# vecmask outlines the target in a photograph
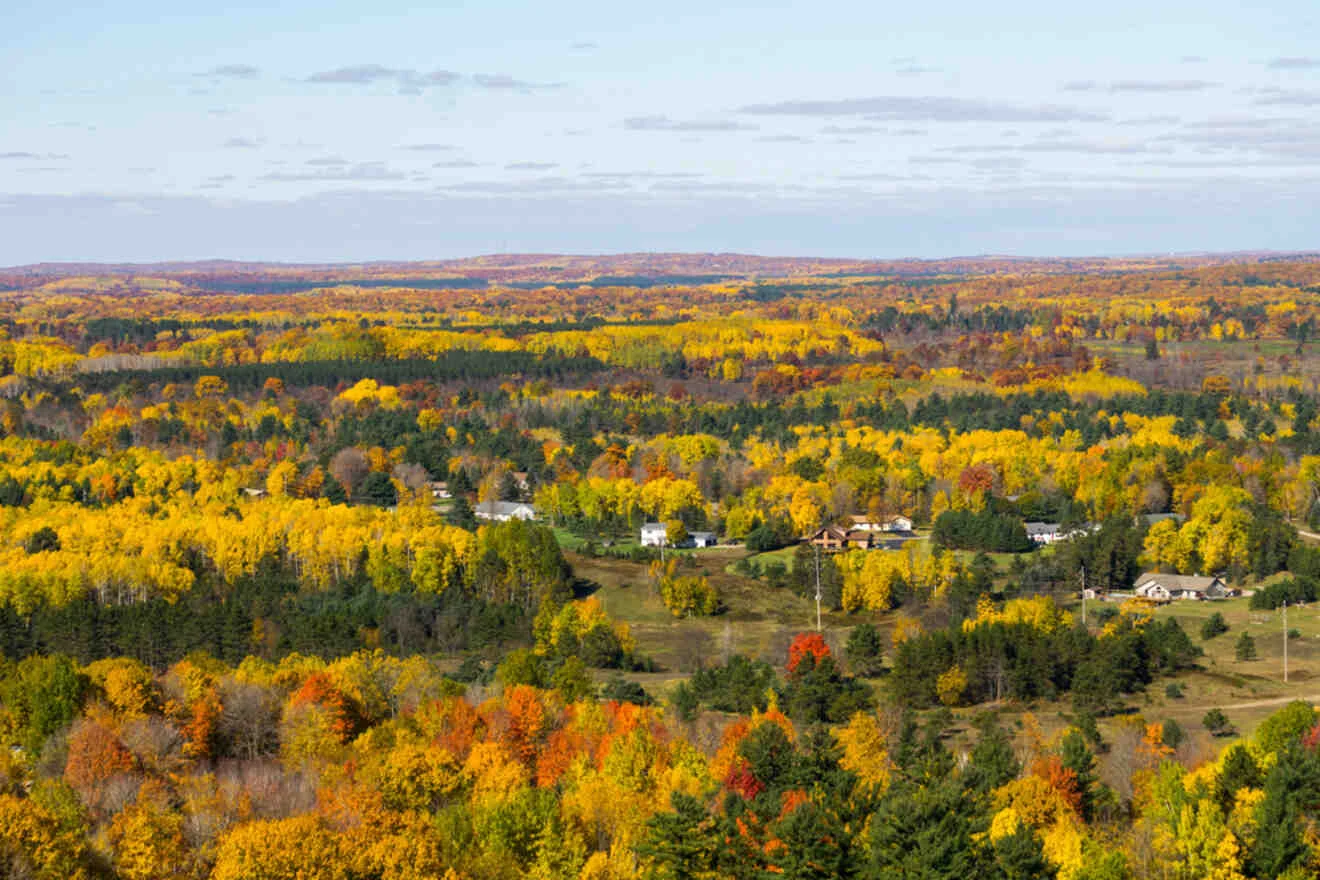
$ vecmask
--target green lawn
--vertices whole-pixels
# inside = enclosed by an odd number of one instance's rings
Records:
[[[790,573],[793,569],[798,545],[794,544],[776,550],[748,555],[749,562],[763,567],[768,563],[776,561],[781,562]],[[731,570],[732,565],[738,560],[734,559],[729,565],[728,570]]]
[[[663,672],[648,676],[634,676],[658,696],[663,696],[664,688],[655,689],[651,686],[688,676],[698,662],[719,662],[730,653],[741,653],[780,665],[793,635],[815,628],[815,603],[782,588],[771,588],[762,582],[730,573],[733,565],[746,551],[739,547],[718,547],[695,553],[696,567],[682,567],[679,572],[703,575],[719,588],[727,611],[714,617],[676,619],[663,604],[650,579],[646,565],[612,558],[592,558],[565,552],[577,575],[597,586],[594,595],[613,618],[628,623],[642,653],[665,667]],[[841,650],[852,627],[870,617],[826,612],[822,615],[827,639]]]
[[[1320,605],[1288,609],[1288,628],[1300,630],[1301,636],[1288,642],[1289,681],[1283,682],[1283,636],[1281,612],[1251,611],[1245,598],[1213,602],[1173,602],[1157,610],[1157,618],[1175,618],[1196,644],[1205,651],[1200,670],[1182,674],[1177,680],[1186,692],[1182,699],[1167,698],[1164,681],[1157,683],[1146,697],[1152,718],[1172,717],[1187,729],[1201,730],[1201,718],[1209,708],[1221,707],[1243,735],[1249,734],[1261,720],[1292,698],[1320,702]],[[1229,631],[1209,640],[1201,639],[1201,626],[1208,617],[1217,612],[1222,614],[1230,627]],[[1243,631],[1250,633],[1256,644],[1257,660],[1237,661],[1234,645]]]
[[[588,543],[587,539],[561,526],[551,526],[552,530],[561,549],[577,553],[583,552]],[[598,546],[602,546],[605,540],[612,541],[611,547],[618,549],[628,549],[638,545],[638,539],[633,536],[620,537],[610,536],[601,536],[595,540]]]

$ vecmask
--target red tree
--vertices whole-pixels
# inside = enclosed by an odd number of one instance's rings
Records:
[[[831,656],[831,652],[820,633],[803,633],[795,637],[789,648],[787,671],[791,674],[795,672],[798,666],[807,655],[812,655],[815,664],[819,664],[825,658]]]

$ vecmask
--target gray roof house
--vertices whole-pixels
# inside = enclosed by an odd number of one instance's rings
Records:
[[[1215,576],[1181,575],[1152,572],[1145,572],[1139,576],[1134,584],[1134,591],[1138,596],[1160,602],[1179,600],[1201,600],[1226,598],[1230,593],[1221,578]]]
[[[476,518],[490,521],[503,522],[515,519],[527,521],[535,518],[535,512],[532,505],[519,502],[485,501],[476,505],[473,511]]]

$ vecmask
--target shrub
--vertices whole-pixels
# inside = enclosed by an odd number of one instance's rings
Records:
[[[665,605],[675,617],[704,616],[716,614],[721,610],[721,602],[718,592],[705,577],[695,576],[668,576],[663,579],[661,585],[661,595]]]
[[[601,693],[604,699],[617,702],[626,702],[643,706],[650,705],[652,701],[651,697],[638,682],[626,679],[621,676],[615,676],[606,682]]]
[[[1212,736],[1220,737],[1232,734],[1233,728],[1230,721],[1220,708],[1212,708],[1203,715],[1202,723]]]
[[[1201,636],[1203,640],[1209,640],[1230,630],[1224,616],[1219,612],[1215,612],[1203,622],[1201,629]]]
[[[700,709],[700,701],[695,691],[688,682],[680,682],[675,688],[671,697],[670,703],[673,707],[679,719],[685,722],[690,722],[695,720]]]
[[[1255,641],[1248,632],[1243,632],[1235,644],[1235,656],[1238,661],[1249,661],[1257,658],[1257,653]]]

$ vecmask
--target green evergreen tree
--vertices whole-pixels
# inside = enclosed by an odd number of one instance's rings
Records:
[[[1081,795],[1083,817],[1089,819],[1093,808],[1095,798],[1094,787],[1097,780],[1095,769],[1095,756],[1087,744],[1085,736],[1078,730],[1070,730],[1064,737],[1061,744],[1061,764],[1076,775],[1078,790]]]
[[[884,654],[883,638],[877,627],[870,623],[864,623],[855,627],[850,634],[845,647],[845,656],[851,669],[855,675],[871,678],[880,675],[884,668]]]
[[[974,805],[954,779],[922,786],[907,784],[892,787],[880,803],[870,822],[870,860],[860,875],[871,880],[966,880],[984,875],[986,863],[971,835],[982,830],[973,825]]]
[[[1010,738],[992,714],[987,716],[978,723],[980,736],[976,745],[972,750],[965,780],[969,787],[984,793],[999,787],[1016,778],[1021,769],[1020,763],[1017,759]]]
[[[1203,640],[1209,640],[1221,634],[1229,631],[1229,627],[1225,618],[1220,612],[1215,612],[1203,622],[1201,629],[1201,636]]]
[[[713,870],[717,845],[711,834],[712,824],[705,808],[695,797],[676,791],[671,796],[672,812],[659,812],[648,821],[646,834],[637,847],[638,854],[649,869],[648,875],[664,880],[693,880],[708,875]]]
[[[995,841],[993,847],[995,870],[993,876],[1007,880],[1050,880],[1057,876],[1057,870],[1045,859],[1040,838],[1030,826],[1020,823],[1014,832]]]
[[[397,490],[393,481],[388,474],[378,471],[373,471],[366,476],[359,485],[354,495],[354,501],[361,504],[369,504],[384,507],[392,507],[398,504]]]

